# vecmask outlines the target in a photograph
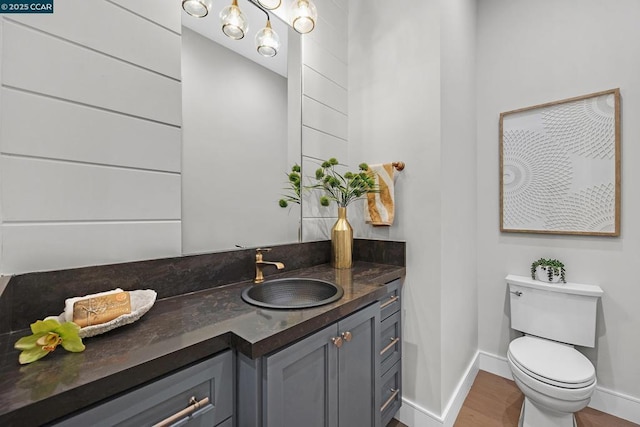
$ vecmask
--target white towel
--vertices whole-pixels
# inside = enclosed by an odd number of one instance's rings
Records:
[[[367,201],[364,214],[365,221],[375,226],[392,226],[394,219],[394,211],[395,207],[394,196],[394,166],[390,163],[369,165],[369,172],[374,178],[378,186],[379,192],[367,194]]]

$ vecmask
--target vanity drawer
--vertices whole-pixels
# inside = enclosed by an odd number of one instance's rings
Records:
[[[381,406],[380,410],[381,416],[381,425],[386,426],[399,409],[401,405],[401,385],[400,362],[397,362],[387,373],[382,376],[381,387]]]
[[[381,373],[384,374],[401,359],[401,326],[400,311],[397,312],[381,322],[380,356],[381,362]]]
[[[380,300],[381,320],[383,320],[387,318],[391,315],[399,311],[401,303],[400,298],[400,290],[401,278],[386,285],[389,291],[387,295]]]
[[[61,426],[150,426],[165,421],[167,426],[188,426],[209,427],[214,426],[232,417],[233,413],[233,355],[230,350],[212,358],[150,383],[114,399],[64,420],[54,425]]]

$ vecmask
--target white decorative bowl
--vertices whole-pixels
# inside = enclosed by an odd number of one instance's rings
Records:
[[[122,315],[108,322],[96,325],[88,326],[81,328],[79,332],[80,339],[98,335],[127,324],[133,323],[139,319],[154,305],[157,295],[156,291],[147,289],[148,290],[139,290],[129,291],[131,307],[131,313]],[[57,317],[53,317],[61,323],[65,323],[65,313]]]

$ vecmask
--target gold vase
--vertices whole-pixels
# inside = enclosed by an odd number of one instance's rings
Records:
[[[346,207],[338,207],[338,219],[331,230],[331,238],[332,250],[331,265],[337,269],[347,269],[352,267],[353,235],[353,230],[347,219],[347,214]]]

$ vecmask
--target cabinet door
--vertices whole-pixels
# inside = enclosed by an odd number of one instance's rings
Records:
[[[337,336],[337,325],[334,324],[272,355],[266,357],[266,375],[263,379],[265,392],[263,396],[265,413],[263,414],[266,427],[337,427],[338,404],[337,383],[337,357],[338,349],[331,340]]]
[[[338,375],[339,427],[379,427],[380,389],[378,383],[380,376],[379,336],[380,314],[379,305],[375,304],[365,309],[360,311],[338,323],[338,332],[343,338],[343,344],[338,352],[339,371]]]

